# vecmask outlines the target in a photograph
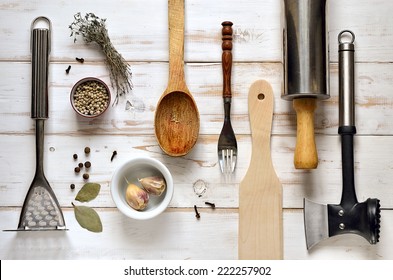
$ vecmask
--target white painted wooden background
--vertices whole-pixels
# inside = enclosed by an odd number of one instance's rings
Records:
[[[29,42],[31,21],[38,16],[49,16],[53,25],[53,39],[50,69],[50,116],[45,129],[45,173],[61,204],[69,232],[0,232],[0,259],[237,259],[238,208],[238,187],[248,167],[251,149],[251,138],[248,118],[247,97],[249,87],[256,79],[266,79],[272,84],[275,96],[272,144],[272,156],[276,171],[283,185],[284,225],[284,259],[393,259],[393,25],[393,2],[387,0],[369,1],[365,0],[329,1],[329,19],[331,74],[331,99],[318,103],[315,122],[317,146],[320,160],[318,169],[311,171],[295,170],[292,163],[295,142],[296,122],[291,103],[280,99],[282,81],[281,2],[277,0],[214,1],[200,0],[186,0],[185,25],[185,41],[186,81],[199,107],[201,119],[200,136],[194,149],[184,157],[172,158],[163,154],[156,142],[153,126],[154,113],[158,99],[166,87],[168,76],[168,43],[167,0],[100,1],[51,0],[34,1],[0,0],[0,173],[0,230],[16,228],[22,205],[35,169],[34,121],[30,119],[31,87]],[[356,34],[356,121],[358,133],[355,139],[355,171],[356,189],[359,201],[372,197],[380,198],[382,207],[382,221],[381,242],[374,246],[357,235],[346,235],[329,239],[308,252],[305,245],[302,202],[305,197],[321,203],[339,203],[341,192],[340,140],[337,135],[338,121],[338,97],[337,36],[342,29],[350,29]],[[93,121],[78,119],[69,103],[69,92],[75,82],[86,76],[96,76],[109,83],[109,77],[99,49],[80,41],[74,44],[68,28],[76,12],[91,12],[106,19],[110,37],[114,45],[132,66],[134,90],[99,119]],[[151,156],[165,163],[174,176],[175,193],[169,209],[155,220],[141,222],[128,219],[116,209],[110,195],[109,184],[113,171],[123,160],[139,155]],[[216,147],[223,120],[221,54],[221,23],[224,19],[234,22],[234,47],[232,123],[238,139],[239,153],[237,169],[232,178],[225,180],[219,170]],[[82,229],[75,221],[71,204],[77,190],[70,190],[69,183],[76,183],[78,189],[84,182],[74,174],[73,152],[82,155],[84,146],[91,146],[91,181],[102,183],[102,190],[98,198],[89,204],[97,209],[103,221],[104,233],[95,234]],[[194,192],[193,183],[202,179],[207,185],[207,191],[199,198]],[[193,205],[200,207],[201,220],[195,219]],[[205,201],[215,202],[217,207],[214,211],[204,205]],[[110,163],[112,150],[117,150],[118,156]],[[85,57],[84,65],[75,61],[75,57]],[[69,64],[72,68],[69,75],[64,74]],[[135,106],[126,110],[127,100]]]

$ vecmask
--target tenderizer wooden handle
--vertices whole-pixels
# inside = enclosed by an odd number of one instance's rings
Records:
[[[295,152],[294,159],[294,164],[296,169],[313,169],[317,168],[318,164],[318,158],[314,134],[314,112],[316,108],[316,98],[299,98],[293,100],[293,106],[296,112],[297,116],[297,136]]]

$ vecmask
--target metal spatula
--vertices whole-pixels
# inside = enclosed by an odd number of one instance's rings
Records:
[[[27,194],[24,202],[17,230],[65,230],[65,223],[63,215],[57,199],[44,174],[43,164],[44,142],[44,122],[48,117],[48,73],[50,46],[50,20],[44,17],[39,17],[34,20],[32,24],[31,31],[32,72],[32,110],[31,117],[36,120],[36,170],[35,175]],[[42,20],[47,21],[49,28],[33,28],[38,20]]]

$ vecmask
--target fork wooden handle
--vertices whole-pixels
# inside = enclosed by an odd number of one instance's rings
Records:
[[[229,21],[225,21],[221,23],[223,27],[222,30],[222,51],[223,49],[222,58],[223,80],[223,97],[226,98],[230,98],[232,97],[231,90],[231,81],[232,59],[232,36],[233,32],[232,27],[233,23]]]

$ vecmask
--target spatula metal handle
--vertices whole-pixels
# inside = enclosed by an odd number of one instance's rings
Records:
[[[51,24],[49,19],[45,17],[38,17],[33,22],[31,28],[31,51],[32,73],[32,100],[31,117],[34,119],[48,119],[48,78],[50,46],[50,42]],[[35,25],[40,20],[47,21],[49,28],[36,28]]]

